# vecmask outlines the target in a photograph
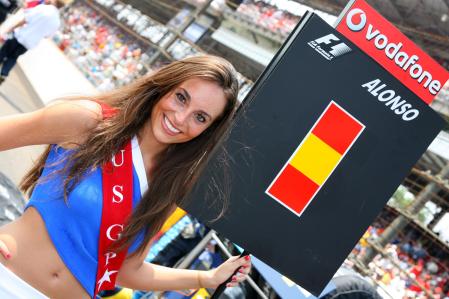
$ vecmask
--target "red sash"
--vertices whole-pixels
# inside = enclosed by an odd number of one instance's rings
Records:
[[[124,228],[125,223],[132,210],[133,179],[132,168],[132,155],[131,142],[129,141],[112,159],[103,165],[102,169],[103,199],[103,203],[98,250],[98,264],[94,294],[93,298],[95,298],[98,292],[102,290],[114,289],[118,272],[126,256],[127,249],[119,252],[109,250],[111,244],[118,239]],[[103,109],[103,118],[109,117],[116,113],[115,111],[103,103],[99,103]]]

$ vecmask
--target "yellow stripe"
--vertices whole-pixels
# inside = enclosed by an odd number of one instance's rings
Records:
[[[324,142],[315,135],[311,133],[305,140],[294,156],[290,159],[290,164],[301,172],[313,181],[319,185],[322,185],[341,159],[341,155],[331,147]]]
[[[210,296],[210,295],[206,289],[201,289],[191,298],[194,299],[200,299],[209,298]]]
[[[167,231],[184,216],[186,213],[185,211],[179,208],[177,208],[169,217],[165,222],[162,228],[161,228],[160,232],[164,233]]]

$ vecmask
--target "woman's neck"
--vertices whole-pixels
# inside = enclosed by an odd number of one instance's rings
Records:
[[[142,155],[145,167],[146,172],[148,176],[151,176],[152,170],[155,164],[155,159],[157,156],[159,154],[167,148],[167,144],[162,144],[156,140],[151,129],[151,126],[144,126],[137,134],[137,138]]]

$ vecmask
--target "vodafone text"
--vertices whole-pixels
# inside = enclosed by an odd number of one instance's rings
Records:
[[[362,87],[367,88],[368,92],[369,92],[387,107],[388,107],[397,115],[401,116],[404,121],[410,121],[417,118],[420,112],[416,109],[409,103],[405,100],[402,99],[400,95],[396,95],[395,91],[391,89],[387,89],[386,84],[382,83],[380,79],[376,79],[361,85]]]
[[[373,24],[369,24],[365,34],[366,40],[373,42],[375,47],[379,50],[384,50],[385,55],[404,71],[408,73],[410,77],[417,81],[433,95],[438,93],[442,86],[441,81],[432,79],[432,74],[424,69],[418,62],[420,57],[416,55],[410,55],[406,52],[400,51],[403,46],[400,42],[396,44],[392,42],[390,44],[387,35],[374,28]],[[360,31],[366,27],[367,18],[365,12],[359,8],[355,8],[349,12],[346,18],[346,23],[349,29],[354,32]]]

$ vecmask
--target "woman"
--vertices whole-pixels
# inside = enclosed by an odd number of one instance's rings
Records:
[[[144,262],[152,236],[158,231],[166,218],[180,202],[196,181],[208,155],[227,129],[235,110],[238,85],[232,65],[219,57],[203,55],[174,62],[130,85],[90,99],[63,101],[33,112],[0,119],[0,150],[35,144],[50,144],[37,163],[24,178],[20,186],[23,191],[31,193],[30,200],[24,213],[20,218],[0,229],[0,247],[4,256],[0,260],[3,273],[11,271],[25,282],[34,299],[41,293],[52,298],[92,298],[100,285],[112,277],[110,270],[100,280],[96,269],[99,259],[98,239],[102,214],[102,167],[130,141],[132,149],[132,213],[114,246],[120,252],[129,247],[126,258],[116,274],[118,284],[128,288],[144,290],[172,290],[205,287],[213,288],[223,282],[238,269],[240,273],[233,276],[233,281],[227,286],[234,286],[245,279],[250,268],[249,258],[232,257],[215,270],[202,271],[171,269]],[[106,255],[106,264],[114,255]],[[12,277],[9,285],[19,280]]]

